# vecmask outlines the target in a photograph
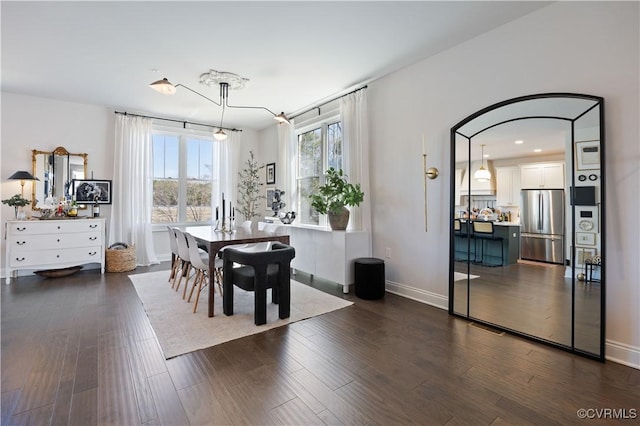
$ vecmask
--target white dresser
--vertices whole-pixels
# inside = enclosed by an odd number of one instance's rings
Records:
[[[24,269],[39,270],[56,269],[98,262],[101,266],[101,273],[105,272],[105,218],[79,218],[77,219],[43,220],[13,220],[5,222],[6,248],[6,281],[8,285],[12,276],[18,270]]]

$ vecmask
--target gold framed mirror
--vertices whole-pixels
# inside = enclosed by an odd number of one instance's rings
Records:
[[[32,187],[32,209],[37,210],[36,206],[40,200],[43,202],[49,197],[56,198],[71,196],[72,192],[72,183],[74,179],[86,179],[88,171],[88,154],[84,153],[70,153],[63,147],[58,147],[51,151],[32,150],[32,168],[33,176],[37,177],[40,181],[34,181]]]

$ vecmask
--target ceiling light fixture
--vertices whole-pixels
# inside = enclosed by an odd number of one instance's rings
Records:
[[[171,84],[166,77],[150,84],[151,88],[163,94],[175,94],[177,87],[182,87],[203,98],[223,108],[220,125],[220,129],[214,133],[214,137],[218,140],[222,140],[226,139],[226,134],[222,128],[223,119],[225,108],[250,109],[263,109],[273,115],[274,119],[281,123],[291,123],[284,113],[277,114],[265,107],[261,106],[249,106],[229,105],[228,98],[228,93],[229,89],[242,89],[249,80],[236,74],[228,72],[222,72],[211,69],[208,73],[203,73],[200,77],[200,83],[208,86],[219,85],[220,89],[220,97],[218,102],[182,84]]]
[[[481,162],[481,165],[479,169],[475,171],[474,175],[474,179],[475,179],[480,182],[486,182],[490,180],[491,178],[491,174],[489,170],[485,169],[483,164]],[[484,158],[484,155],[483,150],[485,145],[483,144],[481,145],[482,151],[482,157],[480,158]]]

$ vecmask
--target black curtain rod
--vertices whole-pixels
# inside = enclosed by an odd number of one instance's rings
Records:
[[[181,120],[150,116],[144,115],[125,112],[114,111],[115,114],[119,114],[127,116],[131,116],[147,118],[158,120],[169,121],[171,122],[182,123],[185,130],[187,124],[191,125],[195,125],[208,127],[213,128],[219,128],[225,130],[239,132],[243,131],[240,129],[224,127],[208,124],[198,123]]]
[[[364,89],[367,89],[368,87],[366,84],[365,86],[352,90],[352,91],[336,97],[314,106],[308,109],[293,116],[288,117],[290,120],[305,114],[313,110],[318,109],[323,106],[336,100],[357,92]]]

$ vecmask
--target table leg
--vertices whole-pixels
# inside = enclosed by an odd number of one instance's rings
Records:
[[[214,317],[214,295],[215,273],[215,256],[217,256],[217,250],[214,251],[214,247],[210,244],[209,251],[209,272],[208,277],[209,281],[208,306],[208,317]]]

